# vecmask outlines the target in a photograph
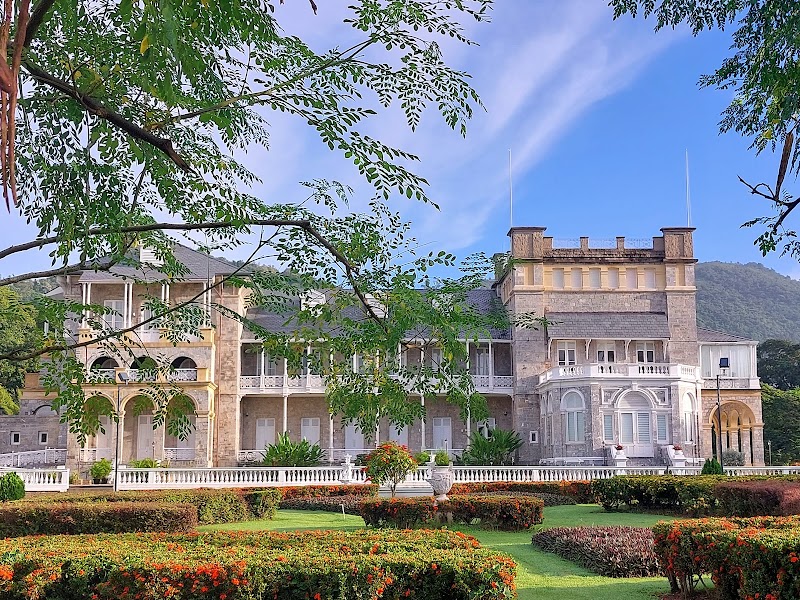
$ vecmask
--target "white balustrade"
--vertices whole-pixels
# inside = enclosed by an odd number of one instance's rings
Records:
[[[93,369],[89,371],[89,375],[91,380],[95,380],[107,382],[115,382],[116,373],[115,369],[111,369]]]
[[[62,467],[51,469],[0,469],[0,475],[10,472],[16,473],[22,480],[24,484],[26,492],[38,492],[49,491],[66,492],[69,487],[69,478],[70,470]]]
[[[185,461],[195,460],[196,452],[195,448],[168,448],[164,447],[164,457],[166,460]]]
[[[592,364],[561,366],[552,368],[539,376],[540,383],[552,380],[582,378],[663,378],[676,379],[696,382],[699,376],[699,368],[689,365],[650,363],[590,363]]]
[[[38,465],[63,464],[66,462],[66,449],[48,449],[31,451],[6,453],[0,454],[0,467],[22,467]]]
[[[109,448],[81,448],[79,451],[79,462],[84,463],[92,463],[105,458],[111,461],[113,449]]]
[[[167,379],[172,382],[190,382],[197,381],[197,368],[181,368],[179,369],[175,369],[167,374]]]

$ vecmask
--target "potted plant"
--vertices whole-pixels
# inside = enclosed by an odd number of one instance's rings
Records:
[[[619,467],[626,467],[628,459],[626,455],[624,445],[618,443],[612,447],[611,452],[612,458],[614,462],[614,466]]]
[[[454,474],[451,467],[451,462],[449,454],[444,450],[438,450],[434,456],[433,465],[430,470],[430,476],[427,480],[433,489],[437,501],[444,501],[448,500],[447,494],[450,490],[454,482]]]
[[[108,482],[108,478],[112,470],[112,464],[107,458],[102,458],[91,465],[89,472],[94,484],[104,484]]]

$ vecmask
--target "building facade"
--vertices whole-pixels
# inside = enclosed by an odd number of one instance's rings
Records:
[[[469,367],[476,389],[487,397],[491,416],[486,422],[461,422],[457,408],[443,399],[419,398],[426,408],[426,418],[398,432],[384,420],[372,440],[328,411],[323,380],[308,370],[287,368],[286,360],[273,360],[241,324],[210,311],[200,337],[175,343],[164,338],[164,332],[144,325],[134,331],[139,354],[124,362],[109,356],[101,343],[82,348],[80,357],[93,376],[85,388],[87,399],[121,415],[118,424],[102,416],[103,430],[81,447],[64,426],[46,439],[66,439],[68,465],[83,470],[97,459],[118,457],[121,464],[146,457],[183,466],[232,466],[259,461],[262,450],[283,432],[321,444],[331,462],[367,451],[376,437],[406,443],[413,451],[444,449],[457,455],[464,449],[471,433],[496,427],[516,430],[525,441],[516,458],[520,464],[606,464],[617,446],[622,446],[631,464],[667,464],[676,444],[690,460],[701,461],[717,449],[721,423],[722,448],[740,450],[747,464],[763,465],[763,433],[759,383],[755,366],[756,342],[698,328],[696,321],[692,228],[666,228],[652,240],[560,241],[544,235],[545,228],[511,228],[513,270],[498,274],[493,287],[472,291],[468,301],[482,309],[499,300],[513,313],[533,313],[547,317],[547,327],[493,331],[490,339],[468,341]],[[181,282],[167,282],[128,267],[114,267],[107,273],[88,271],[61,279],[63,297],[106,306],[117,314],[108,317],[114,327],[130,327],[149,318],[146,299],[156,297],[170,303],[197,296],[200,306],[220,305],[243,314],[246,309],[246,291],[223,283],[204,295],[207,283],[219,282],[236,267],[178,245],[175,256],[188,270]],[[142,390],[141,382],[180,390],[181,400],[192,406],[192,433],[185,441],[153,425],[152,404]],[[33,415],[0,418],[0,452],[16,451],[11,444],[40,430],[29,422]],[[405,360],[417,364],[436,364],[438,349],[409,340]],[[30,374],[21,398],[27,407],[48,403],[36,374]],[[285,327],[285,318],[252,308],[246,316],[265,328]],[[155,376],[147,368],[154,357],[173,366],[169,372]],[[85,318],[74,325],[79,340],[92,334]],[[720,373],[719,358],[728,358],[729,368]],[[717,412],[718,387],[722,415]]]

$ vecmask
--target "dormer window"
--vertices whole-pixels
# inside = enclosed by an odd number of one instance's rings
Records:
[[[326,303],[326,297],[324,293],[318,290],[307,290],[301,297],[301,309],[306,310]]]
[[[559,341],[557,344],[557,348],[558,364],[561,366],[568,366],[576,364],[576,341]]]

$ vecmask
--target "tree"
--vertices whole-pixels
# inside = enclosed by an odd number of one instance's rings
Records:
[[[771,442],[773,464],[786,464],[800,459],[800,390],[782,391],[765,384],[762,387],[762,406],[764,425],[764,440]]]
[[[770,339],[758,345],[758,373],[763,383],[767,384],[781,390],[788,390],[800,387],[800,345],[787,341]]]
[[[40,346],[41,339],[36,321],[36,310],[32,305],[23,303],[17,293],[9,287],[0,287],[0,354],[19,352],[26,353],[37,350]],[[0,408],[10,415],[9,409],[15,412],[20,408],[16,404],[17,390],[23,387],[25,371],[35,368],[37,361],[33,359],[18,361],[0,360]],[[7,400],[3,401],[3,389],[9,394]]]
[[[53,268],[0,278],[0,286],[90,269],[107,270],[116,265],[138,265],[133,246],[149,245],[163,264],[146,266],[176,280],[185,270],[172,253],[172,235],[207,234],[207,247],[225,250],[240,245],[249,233],[261,235],[246,263],[223,283],[250,288],[250,304],[280,310],[297,326],[292,336],[277,335],[220,306],[213,306],[225,317],[240,320],[256,334],[270,352],[295,364],[307,359],[292,339],[318,339],[326,351],[374,357],[361,377],[311,358],[312,368],[326,375],[331,407],[369,432],[382,414],[401,426],[420,416],[419,403],[410,403],[393,372],[404,339],[412,328],[443,347],[440,368],[404,368],[401,382],[421,395],[444,393],[475,419],[486,415],[486,405],[464,372],[464,336],[475,338],[506,318],[501,307],[486,319],[465,302],[470,289],[478,288],[492,265],[482,256],[468,263],[463,276],[436,279],[425,275],[431,267],[453,267],[455,258],[443,252],[417,255],[406,224],[388,206],[394,193],[429,203],[425,179],[409,169],[418,158],[362,133],[359,126],[376,114],[375,106],[399,105],[413,130],[427,106],[435,106],[449,126],[465,135],[467,121],[480,102],[466,75],[445,65],[439,40],[443,38],[470,44],[458,19],[486,20],[492,0],[360,0],[352,3],[346,23],[352,27],[354,39],[321,52],[281,31],[279,6],[264,0],[221,1],[165,0],[156,4],[120,0],[102,3],[39,0],[32,9],[29,26],[15,30],[13,48],[24,47],[18,73],[21,80],[15,151],[17,214],[39,228],[37,239],[0,250],[0,259],[48,249]],[[254,197],[249,191],[258,178],[237,160],[248,147],[267,144],[268,115],[277,111],[293,115],[316,130],[322,143],[351,162],[376,191],[368,213],[346,213],[350,191],[344,184],[307,177],[307,197],[288,202]],[[82,385],[91,378],[73,352],[94,342],[119,352],[130,351],[122,334],[134,328],[114,329],[104,322],[105,307],[41,298],[37,309],[51,327],[42,347],[30,351],[14,348],[0,352],[0,358],[18,363],[48,353],[47,388],[58,395],[55,404],[80,440],[95,432],[97,418],[86,418]],[[197,333],[205,318],[197,299],[173,306],[149,297],[150,321],[169,331],[173,342]],[[84,313],[94,334],[87,341],[65,337],[65,325]],[[300,311],[292,300],[320,287],[327,291],[327,305]],[[170,433],[169,394],[155,394],[154,427],[166,422]],[[278,261],[282,272],[246,269],[257,258]],[[355,318],[343,308],[361,306]],[[369,298],[380,298],[380,311]]]
[[[388,484],[392,498],[394,499],[397,485],[403,481],[409,473],[417,469],[417,464],[405,446],[401,446],[393,442],[385,442],[370,452],[365,459],[365,473],[370,480],[379,486]]]
[[[734,54],[726,59],[715,72],[700,79],[700,85],[734,92],[730,105],[725,109],[720,126],[720,132],[734,131],[752,140],[751,148],[758,154],[767,149],[780,152],[775,181],[772,185],[765,182],[753,184],[739,178],[751,193],[770,202],[775,213],[746,222],[744,226],[761,226],[765,228],[755,241],[764,255],[781,247],[782,251],[800,259],[800,242],[795,231],[787,226],[786,220],[800,202],[800,198],[782,190],[787,173],[800,173],[800,78],[796,75],[800,69],[800,5],[794,0],[709,0],[701,2],[694,0],[611,0],[616,19],[629,12],[635,18],[640,11],[646,17],[655,16],[657,30],[686,23],[695,35],[712,28],[724,29],[736,23],[738,27],[732,36]]]

